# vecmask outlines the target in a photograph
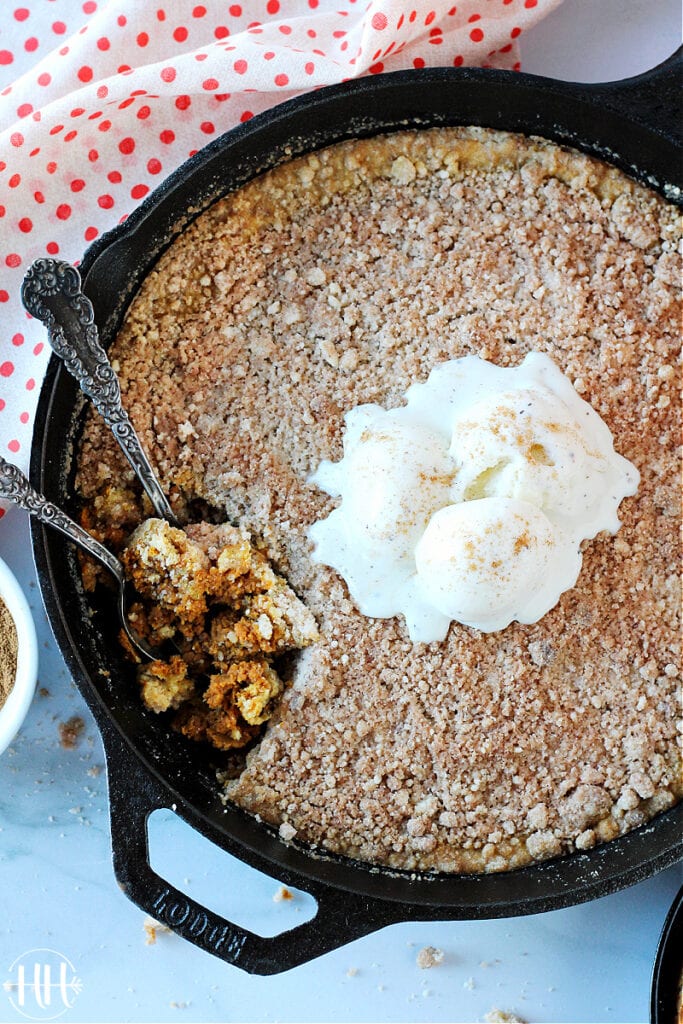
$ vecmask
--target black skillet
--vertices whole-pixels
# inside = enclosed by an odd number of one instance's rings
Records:
[[[683,935],[683,887],[681,887],[669,911],[662,929],[652,974],[650,1018],[651,1024],[680,1024],[683,1019]]]
[[[475,876],[419,875],[385,870],[281,841],[273,830],[221,802],[210,756],[169,731],[165,723],[142,707],[116,643],[111,611],[104,608],[92,615],[91,601],[82,594],[74,551],[52,532],[33,522],[32,535],[40,584],[55,637],[102,731],[108,766],[114,870],[122,889],[144,910],[196,945],[249,972],[270,975],[302,964],[357,937],[394,922],[408,920],[488,918],[537,913],[593,899],[639,881],[675,862],[683,854],[683,805],[657,817],[653,822],[591,851],[507,873]],[[541,135],[604,158],[676,201],[683,183],[681,126],[679,116],[680,52],[652,72],[623,82],[589,86],[484,69],[429,69],[365,78],[295,98],[218,138],[175,172],[121,225],[97,241],[85,254],[81,269],[105,346],[110,343],[138,286],[172,238],[217,198],[285,159],[347,138],[412,127],[471,124]],[[170,807],[208,838],[247,863],[313,895],[319,904],[315,919],[281,935],[263,938],[235,925],[184,895],[157,875],[149,865],[146,819],[155,808]],[[75,512],[72,453],[82,425],[83,402],[75,384],[52,357],[41,392],[31,458],[31,481],[52,500]]]

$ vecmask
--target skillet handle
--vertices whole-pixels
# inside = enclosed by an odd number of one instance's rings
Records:
[[[233,923],[187,896],[156,873],[150,865],[146,821],[154,810],[170,806],[168,796],[161,784],[144,768],[110,722],[100,721],[107,761],[114,873],[123,892],[144,911],[183,938],[215,956],[251,974],[266,975],[277,974],[310,961],[359,937],[409,916],[401,906],[329,887],[320,882],[291,875],[285,871],[278,872],[285,881],[310,893],[318,902],[318,911],[313,919],[279,935],[265,938]],[[268,871],[268,864],[258,865]]]
[[[612,108],[631,119],[635,118],[679,147],[683,142],[683,119],[681,115],[681,87],[683,83],[683,45],[668,58],[647,72],[625,80],[584,86],[585,90],[598,98],[603,105]]]

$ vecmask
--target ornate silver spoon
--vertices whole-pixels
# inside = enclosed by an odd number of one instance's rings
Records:
[[[144,661],[155,660],[161,656],[135,633],[129,624],[127,616],[127,604],[132,586],[125,576],[123,566],[115,556],[55,505],[34,489],[28,479],[18,467],[0,457],[0,496],[11,501],[45,524],[59,531],[107,568],[116,579],[118,592],[117,608],[121,624],[132,646]]]
[[[22,302],[29,313],[44,323],[47,328],[50,345],[105,420],[151,501],[156,515],[177,526],[177,521],[125,409],[122,405],[119,381],[100,342],[91,301],[82,293],[80,273],[73,265],[62,261],[42,257],[35,261],[27,272],[22,287]]]

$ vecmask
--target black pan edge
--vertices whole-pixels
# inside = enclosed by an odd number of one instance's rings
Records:
[[[564,82],[524,74],[476,68],[429,68],[358,79],[297,96],[222,134],[177,168],[121,223],[94,241],[84,254],[81,267],[101,330],[106,334],[111,315],[116,316],[132,296],[125,275],[116,279],[121,305],[102,319],[103,306],[97,287],[97,265],[102,256],[117,247],[122,270],[136,235],[151,231],[158,237],[176,233],[218,197],[225,162],[231,161],[232,189],[283,160],[345,139],[413,127],[472,124],[542,136],[608,161],[676,203],[683,203],[683,162],[679,121],[668,97],[679,77],[683,48],[657,68],[633,79],[597,86]],[[176,200],[191,180],[201,182],[193,210],[179,217]],[[653,97],[661,94],[658,118],[642,112],[643,103],[652,114]],[[256,141],[262,136],[269,138],[267,148]]]
[[[472,101],[470,86],[497,89],[499,96],[498,108],[488,111],[506,119],[502,124],[486,124],[482,118],[468,122],[465,109],[450,110],[448,124],[475,124],[523,131],[521,120],[528,119],[527,133],[542,127],[543,136],[568,143],[607,160],[669,198],[680,201],[680,192],[683,188],[683,127],[679,117],[683,62],[683,46],[655,68],[629,79],[596,84],[567,82],[535,75],[478,68],[459,68],[438,67],[402,71],[348,81],[294,97],[229,130],[209,143],[175,170],[137,206],[126,221],[100,236],[88,247],[82,262],[84,274],[88,273],[101,253],[119,237],[144,220],[148,211],[158,205],[160,194],[173,190],[215,154],[223,151],[229,138],[237,146],[264,126],[287,120],[295,113],[306,109],[314,122],[319,108],[327,110],[331,101],[359,97],[362,105],[376,95],[386,95],[388,89],[415,85],[423,90],[426,84],[435,90],[454,83],[461,87],[469,105]],[[535,100],[556,97],[563,105],[588,104],[597,115],[600,109],[618,114],[619,121],[608,134],[619,138],[619,145],[610,151],[605,137],[597,134],[595,123],[580,137],[577,112],[565,112],[555,121],[539,103],[537,109],[512,110],[522,92],[531,91]],[[642,126],[666,142],[666,155],[672,158],[657,181],[653,180],[653,168],[648,156],[630,139],[616,134],[626,121]],[[335,140],[353,136],[352,126],[342,135],[338,124],[333,129]],[[407,112],[394,124],[403,128],[411,115]],[[506,100],[509,90],[514,94],[514,103]],[[655,117],[653,95],[659,99]],[[432,113],[422,108],[425,118]],[[511,127],[519,121],[520,128]]]

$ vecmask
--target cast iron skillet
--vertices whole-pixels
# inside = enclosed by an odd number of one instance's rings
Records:
[[[683,975],[683,887],[681,887],[670,909],[662,929],[652,975],[650,1019],[651,1024],[680,1024],[678,1008]]]
[[[273,974],[308,961],[355,938],[396,921],[500,917],[541,912],[589,900],[634,883],[673,863],[682,854],[683,805],[659,816],[649,824],[593,850],[508,873],[476,876],[421,875],[385,870],[294,844],[285,845],[273,830],[220,801],[210,756],[183,740],[140,704],[131,674],[117,647],[111,611],[95,613],[83,594],[74,549],[33,520],[32,535],[39,580],[55,637],[102,731],[108,764],[114,870],[121,887],[142,909],[200,947],[252,973]],[[222,136],[197,154],[162,184],[122,225],[100,239],[86,252],[81,268],[105,345],[110,343],[137,288],[170,240],[217,198],[283,160],[347,138],[406,128],[453,124],[472,124],[542,135],[606,159],[674,200],[683,186],[680,125],[677,116],[681,53],[651,72],[623,82],[586,86],[491,70],[430,69],[364,78],[293,99]],[[279,936],[265,938],[232,924],[180,892],[157,875],[149,864],[146,828],[147,815],[159,807],[170,807],[215,843],[250,864],[312,894],[319,904],[316,918]],[[82,423],[83,403],[74,383],[52,357],[41,392],[30,464],[33,483],[54,501],[75,512],[72,454]]]

